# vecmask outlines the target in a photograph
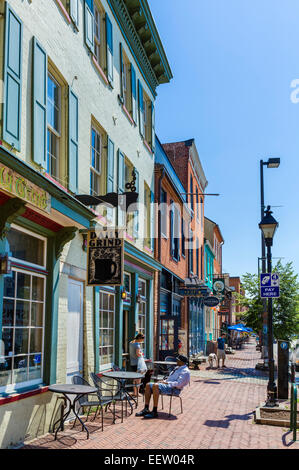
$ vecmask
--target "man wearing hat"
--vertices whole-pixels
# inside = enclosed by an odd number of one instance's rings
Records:
[[[166,395],[172,394],[178,396],[183,388],[190,382],[190,372],[188,368],[188,357],[181,355],[176,356],[177,365],[166,379],[156,383],[147,383],[145,391],[145,406],[143,410],[136,413],[136,416],[143,416],[145,419],[156,418],[158,417],[157,406],[158,408],[159,394]],[[149,405],[152,394],[153,396],[153,409],[151,413],[149,410]]]

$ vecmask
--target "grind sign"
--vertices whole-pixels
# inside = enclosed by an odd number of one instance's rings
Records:
[[[87,285],[90,286],[119,286],[123,285],[124,253],[124,244],[123,233],[120,231],[109,230],[105,231],[89,230],[87,240]]]

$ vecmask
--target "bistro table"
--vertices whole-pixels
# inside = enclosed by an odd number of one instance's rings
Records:
[[[134,397],[128,393],[125,387],[124,382],[125,380],[142,379],[145,375],[137,372],[125,371],[110,371],[108,372],[104,372],[101,374],[105,377],[117,380],[120,384],[121,390],[121,392],[125,394],[126,399],[128,402],[131,408],[131,412],[133,413],[133,408],[131,403],[130,400],[131,398],[135,403],[136,404],[137,403]]]
[[[60,424],[57,429],[55,433],[55,441],[57,438],[57,434],[60,429],[63,431],[64,429],[64,424],[71,411],[73,411],[75,415],[79,420],[82,426],[83,431],[83,427],[87,433],[87,440],[89,437],[89,432],[87,428],[79,416],[76,411],[75,406],[78,400],[83,396],[87,394],[92,394],[97,393],[97,388],[95,387],[84,385],[62,384],[57,384],[48,387],[48,390],[55,393],[59,393],[63,394],[65,398],[69,403],[69,410],[58,420],[54,423],[53,428],[53,432],[56,424],[60,421]],[[70,397],[67,395],[73,395],[74,397]]]

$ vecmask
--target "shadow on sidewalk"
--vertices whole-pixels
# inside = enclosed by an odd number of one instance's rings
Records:
[[[253,417],[254,413],[255,412],[251,412],[243,415],[240,415],[234,414],[226,416],[227,419],[223,420],[206,420],[204,424],[205,425],[209,427],[216,427],[223,428],[227,429],[230,425],[230,421],[236,420],[247,421]]]

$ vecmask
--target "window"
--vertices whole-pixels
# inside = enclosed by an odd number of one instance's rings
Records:
[[[198,222],[200,217],[200,213],[199,210],[200,212],[199,203],[199,198],[198,187],[196,187],[196,208],[197,220]]]
[[[174,350],[174,320],[164,320],[164,319],[160,321],[161,328],[160,329],[161,332],[160,337],[160,350],[165,351],[170,350]]]
[[[190,177],[190,194],[191,208],[192,212],[194,210],[194,206],[193,189],[193,178],[191,174]]]
[[[193,268],[194,270],[193,259],[193,233],[191,229],[189,229],[189,272],[193,274],[194,273]]]
[[[60,134],[61,118],[61,88],[55,79],[49,73],[48,77],[47,92],[47,170],[50,175],[56,179],[59,179],[59,152],[61,133]]]
[[[182,228],[181,226],[182,234],[182,246],[181,250],[182,252],[182,256],[185,256],[185,223],[183,217],[181,220]]]
[[[104,70],[106,67],[106,42],[105,37],[106,33],[105,28],[105,12],[102,6],[99,2],[94,2],[94,54],[96,61],[100,67]]]
[[[121,48],[122,52],[121,56],[122,58],[122,62],[121,66],[122,68],[122,72],[121,77],[122,81],[123,103],[127,111],[128,111],[132,118],[133,118],[132,102],[132,84],[131,65],[129,60],[123,48]]]
[[[115,294],[104,292],[100,292],[100,309],[99,316],[100,314],[99,341],[99,345],[100,367],[111,367],[114,361],[114,350],[115,346],[114,337],[115,304]]]
[[[170,220],[171,232],[171,254],[174,259],[178,261],[180,258],[180,235],[181,223],[180,208],[177,204],[172,201],[171,202]]]
[[[138,333],[142,333],[145,337],[146,339],[146,315],[147,303],[146,298],[147,290],[146,281],[143,279],[139,279],[138,282],[138,293],[140,297],[140,300],[138,304],[138,322],[137,327]]]
[[[161,199],[160,197],[161,203],[161,208],[160,212],[161,220],[161,233],[166,239],[167,237],[167,219],[168,221],[167,213],[168,209],[167,204],[167,192],[161,188]]]
[[[199,244],[199,240],[197,237],[196,242],[196,273],[198,277],[199,275],[199,251],[200,253]]]
[[[146,184],[145,183],[144,192],[144,245],[148,247],[149,249],[151,246],[151,216],[150,218],[151,212],[151,199],[150,190]]]
[[[91,128],[91,155],[90,178],[90,195],[100,195],[106,193],[106,177],[105,177],[107,169],[107,135],[103,129],[95,122],[93,122]]]
[[[125,291],[127,294],[131,294],[131,274],[125,272],[124,275],[124,287]]]
[[[42,382],[42,376],[44,357],[44,323],[45,307],[46,275],[41,272],[45,262],[46,248],[46,239],[14,226],[8,233],[7,240],[7,250],[10,254],[13,267],[11,274],[4,275],[2,330],[2,338],[0,342],[0,390],[10,392],[26,385],[34,385]],[[22,264],[22,268],[18,266],[18,257]],[[39,266],[39,272],[34,271]],[[28,269],[23,265],[28,265]]]

